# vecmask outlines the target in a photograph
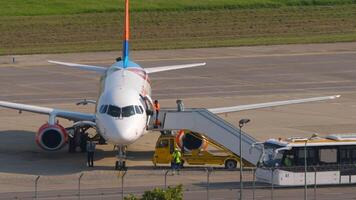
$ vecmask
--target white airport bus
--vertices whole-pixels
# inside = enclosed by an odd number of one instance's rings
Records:
[[[256,180],[260,182],[271,183],[282,186],[300,186],[305,184],[305,164],[304,151],[306,148],[306,158],[307,164],[306,181],[308,185],[347,184],[356,183],[356,134],[336,134],[325,137],[299,138],[289,138],[285,140],[278,139],[270,139],[263,143],[264,149],[261,159],[256,170]]]

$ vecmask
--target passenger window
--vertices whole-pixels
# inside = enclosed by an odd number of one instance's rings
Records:
[[[99,112],[103,114],[106,113],[108,106],[106,105],[102,105],[100,108]]]
[[[164,148],[168,146],[168,142],[169,143],[167,139],[163,139],[162,141],[161,139],[157,145],[157,148]]]
[[[140,106],[135,105],[135,110],[137,114],[142,114],[142,112],[139,107]]]
[[[129,116],[135,115],[135,113],[134,106],[125,106],[127,107],[123,107],[122,110],[122,116],[125,117],[131,117]]]
[[[121,108],[120,108],[116,106],[110,105],[107,113],[109,113],[107,114],[113,117],[120,117],[121,115]]]
[[[337,163],[337,149],[335,148],[326,148],[324,149],[319,149],[319,155],[320,163],[323,164],[333,164]]]

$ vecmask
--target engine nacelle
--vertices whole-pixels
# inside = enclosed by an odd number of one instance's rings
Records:
[[[49,125],[48,122],[40,127],[36,136],[36,143],[43,149],[49,151],[53,151],[61,149],[67,141],[68,139],[68,134],[65,128],[58,124],[53,125]]]
[[[208,148],[208,143],[205,137],[202,135],[198,133],[185,130],[180,130],[176,136],[176,142],[181,149],[185,151],[190,151],[199,149],[202,150],[206,150],[207,146]]]

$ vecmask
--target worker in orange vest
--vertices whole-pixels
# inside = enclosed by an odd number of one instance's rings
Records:
[[[154,103],[154,107],[156,115],[155,126],[161,125],[160,124],[160,123],[158,119],[159,115],[160,107],[160,103],[159,105],[158,100],[155,100]]]

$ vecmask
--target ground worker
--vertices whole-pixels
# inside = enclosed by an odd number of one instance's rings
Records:
[[[87,163],[89,167],[94,167],[94,154],[96,145],[93,141],[91,137],[87,143],[86,149],[87,151]]]
[[[172,156],[172,167],[173,173],[177,170],[179,174],[179,170],[181,166],[182,161],[181,156],[182,158],[181,152],[177,149],[179,148],[175,148],[173,153]]]
[[[294,157],[293,155],[286,155],[285,160],[284,158],[284,163],[283,163],[285,167],[291,167],[293,165],[293,161]]]
[[[156,116],[155,121],[155,125],[154,123],[155,127],[158,127],[160,124],[158,117],[159,117],[160,105],[158,102],[158,100],[155,100],[154,103],[154,108]]]

